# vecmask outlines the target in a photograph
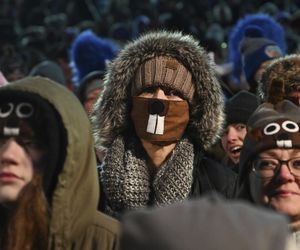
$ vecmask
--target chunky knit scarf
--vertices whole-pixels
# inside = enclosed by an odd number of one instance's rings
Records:
[[[190,192],[193,179],[192,174],[193,170],[194,152],[193,145],[187,139],[183,139],[178,143],[168,159],[159,169],[157,173],[152,178],[151,171],[146,164],[146,154],[138,138],[134,138],[125,144],[123,137],[118,137],[107,152],[104,163],[101,168],[101,180],[107,200],[106,212],[114,216],[123,211],[141,208],[151,205],[158,206],[162,206],[186,199]]]

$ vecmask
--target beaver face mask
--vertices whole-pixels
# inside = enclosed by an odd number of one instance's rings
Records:
[[[153,143],[171,143],[180,140],[185,130],[189,120],[189,106],[187,101],[167,100],[152,98],[138,97],[136,95],[133,99],[133,105],[131,113],[131,117],[134,124],[135,130],[139,138],[149,141]]]

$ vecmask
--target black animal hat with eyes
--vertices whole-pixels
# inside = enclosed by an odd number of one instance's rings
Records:
[[[62,155],[65,149],[66,141],[62,124],[59,116],[53,107],[45,100],[36,94],[19,91],[6,90],[1,92],[0,103],[0,138],[4,139],[7,138],[14,137],[19,144],[27,151],[27,147],[33,146],[37,149],[43,151],[43,158],[38,162],[34,162],[34,166],[43,172],[43,184],[46,195],[50,197],[56,182],[55,177],[62,167],[65,153]]]
[[[290,149],[291,148],[300,148],[300,108],[294,104],[289,101],[285,100],[278,103],[277,104],[265,103],[259,106],[259,107],[250,118],[247,125],[247,136],[245,139],[245,143],[248,143],[250,147],[249,146],[248,158],[254,155],[267,149],[276,148]]]
[[[269,103],[264,103],[259,106],[249,119],[247,125],[247,133],[241,153],[240,162],[240,169],[238,183],[240,189],[239,194],[240,198],[249,198],[249,176],[252,170],[252,162],[258,154],[266,150],[275,148],[288,149],[300,148],[300,108],[293,103],[287,100],[283,100],[275,104]]]
[[[40,111],[31,101],[18,99],[5,101],[0,101],[0,138],[7,138],[14,137],[20,143],[24,142],[21,140],[23,139],[27,141],[30,140],[38,144],[42,147],[46,146],[46,141],[45,134],[42,133],[43,129],[43,126],[40,115]]]

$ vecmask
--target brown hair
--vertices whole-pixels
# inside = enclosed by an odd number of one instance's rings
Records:
[[[0,205],[0,244],[2,250],[18,250],[23,249],[34,250],[47,249],[49,228],[49,215],[48,204],[42,189],[42,176],[39,172],[35,172],[33,179],[28,185],[26,185],[22,191],[16,204],[11,207],[7,208]]]

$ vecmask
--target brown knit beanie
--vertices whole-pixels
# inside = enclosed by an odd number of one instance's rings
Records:
[[[163,56],[158,56],[146,61],[137,69],[134,81],[132,85],[132,95],[137,95],[141,93],[145,87],[154,86],[165,86],[176,90],[182,94],[184,98],[191,102],[195,91],[195,86],[193,82],[192,76],[185,66],[184,66],[174,58]]]

